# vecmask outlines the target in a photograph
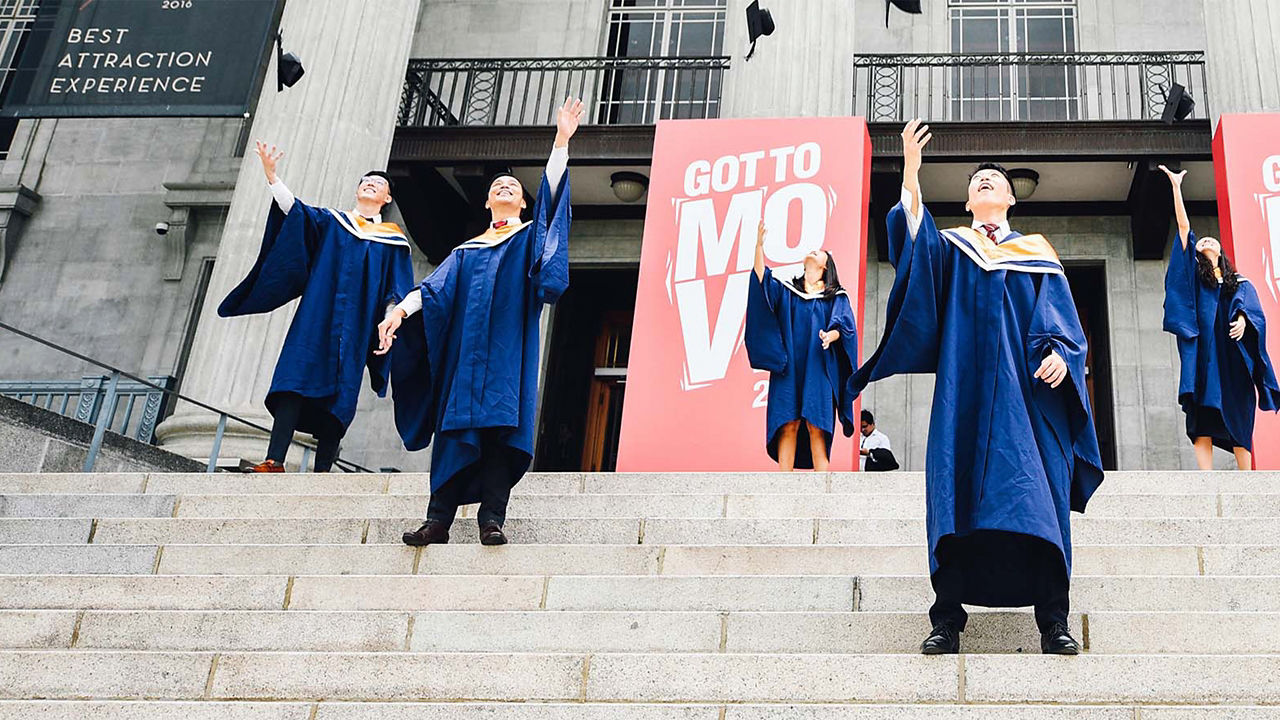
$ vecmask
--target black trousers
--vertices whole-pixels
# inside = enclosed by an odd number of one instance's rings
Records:
[[[949,623],[959,631],[963,631],[967,622],[968,614],[963,608],[960,601],[963,591],[963,576],[961,568],[958,563],[942,563],[932,579],[936,596],[935,601],[929,611],[930,620],[934,627],[944,623]],[[1069,580],[1055,583],[1046,601],[1035,606],[1035,619],[1039,630],[1043,633],[1049,631],[1056,623],[1066,625],[1069,612]]]
[[[266,458],[283,465],[307,399],[294,393],[283,393],[274,408],[274,420]],[[328,472],[332,467],[338,455],[340,437],[335,433],[323,433],[316,436],[317,444],[314,466],[314,472]]]
[[[481,491],[480,507],[477,516],[478,524],[482,527],[492,524],[502,526],[505,522],[512,485],[512,468],[511,451],[502,440],[503,430],[495,429],[481,430],[480,458],[474,465],[462,471],[459,475],[474,473],[473,477],[478,481]],[[456,477],[431,494],[427,512],[427,519],[450,524],[454,521],[460,503],[458,493],[464,482],[458,482],[461,478]]]

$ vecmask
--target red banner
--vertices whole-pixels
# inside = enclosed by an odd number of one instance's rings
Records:
[[[751,370],[743,342],[747,299],[758,222],[763,217],[769,229],[765,263],[783,278],[800,273],[804,254],[821,247],[833,253],[854,309],[861,343],[865,279],[866,215],[869,196],[870,138],[863,118],[834,118],[683,120],[659,122],[656,133],[618,458],[619,471],[740,471],[777,469],[765,450],[768,373]],[[831,470],[857,469],[857,439],[844,438],[837,423]]]
[[[1222,115],[1214,138],[1213,151],[1222,245],[1240,272],[1254,284],[1269,322],[1267,348],[1273,363],[1280,359],[1280,114],[1248,114]],[[1271,412],[1258,412],[1253,439],[1253,457],[1255,469],[1280,470],[1280,416]]]

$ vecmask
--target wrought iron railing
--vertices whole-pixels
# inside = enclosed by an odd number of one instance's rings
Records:
[[[1196,103],[1191,119],[1210,117],[1204,56],[1202,52],[1136,52],[1122,53],[1012,54],[970,55],[944,54],[907,55],[903,54],[859,55],[854,58],[854,112],[873,122],[900,122],[919,117],[931,122],[1153,120],[1161,119],[1168,90],[1174,82],[1183,85]]]
[[[222,442],[229,421],[270,434],[270,429],[226,411],[178,393],[170,388],[130,373],[0,321],[0,329],[24,339],[93,366],[108,373],[102,380],[101,394],[94,401],[100,410],[93,414],[94,431],[83,468],[84,472],[91,472],[108,431],[115,431],[123,387],[127,393],[129,388],[144,388],[148,394],[157,393],[161,398],[158,402],[181,400],[195,407],[214,413],[219,419],[212,442],[206,469],[210,474],[216,471]],[[333,465],[346,472],[374,472],[368,468],[338,458]],[[303,447],[302,468],[308,467],[312,450],[309,445],[293,440],[292,444]],[[65,413],[66,406],[59,402],[59,412]]]
[[[0,395],[26,402],[91,425],[96,424],[106,405],[110,375],[84,377],[79,380],[0,381]],[[110,418],[106,429],[148,444],[153,442],[156,425],[164,414],[167,399],[164,390],[173,390],[175,378],[168,376],[149,376],[147,384],[126,380],[118,381],[111,407],[107,411]]]
[[[667,118],[714,118],[719,116],[723,74],[729,63],[728,57],[576,57],[566,58],[454,59],[414,59],[409,62],[399,116],[400,127],[476,125],[542,125],[554,123],[555,111],[567,96],[581,97],[590,109],[586,122],[597,124],[649,124]]]

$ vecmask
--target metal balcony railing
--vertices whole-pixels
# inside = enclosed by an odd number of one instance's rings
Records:
[[[585,121],[598,125],[649,124],[667,118],[714,118],[719,116],[723,74],[730,64],[727,57],[576,57],[566,58],[460,59],[412,59],[408,67],[399,116],[400,127],[482,125],[528,126],[553,124],[557,107],[569,96],[581,97],[590,109]]]
[[[1209,118],[1209,102],[1203,52],[1167,52],[957,55],[953,54],[886,54],[854,56],[854,112],[873,122],[903,122],[918,117],[931,122],[965,122],[1157,120],[1161,117],[1168,89],[1176,82],[1184,86],[1196,103],[1191,119]]]
[[[69,380],[0,381],[0,395],[26,402],[91,425],[96,425],[102,411],[110,414],[106,429],[149,445],[153,442],[155,429],[164,412],[167,399],[165,390],[173,390],[175,379],[171,376],[151,376],[147,378],[150,384],[124,380],[117,381],[111,408],[105,408],[110,375],[84,377],[79,381]]]

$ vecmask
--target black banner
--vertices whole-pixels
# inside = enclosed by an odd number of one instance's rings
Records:
[[[282,6],[281,0],[41,0],[39,14],[23,44],[18,68],[10,78],[0,117],[53,117],[242,116],[253,106],[263,79]]]

